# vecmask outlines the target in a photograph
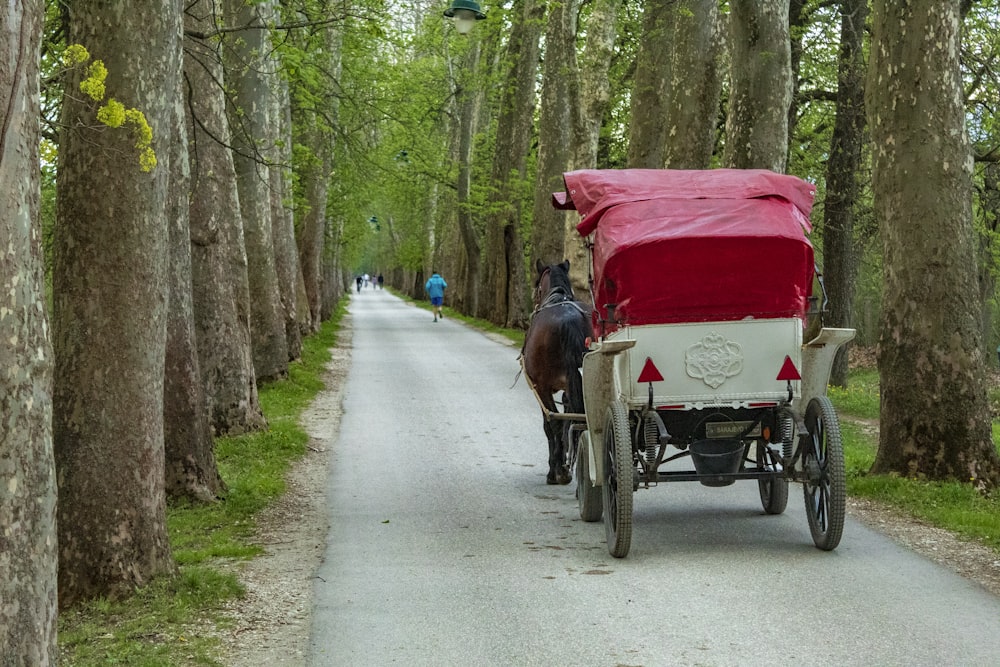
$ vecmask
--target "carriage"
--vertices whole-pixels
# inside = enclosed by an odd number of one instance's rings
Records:
[[[837,548],[843,532],[846,496],[843,451],[837,415],[825,393],[837,348],[854,336],[854,330],[817,327],[827,301],[809,239],[813,186],[797,178],[762,170],[583,170],[564,174],[566,192],[552,195],[555,207],[577,210],[582,218],[577,228],[591,251],[592,334],[582,361],[583,414],[561,414],[571,424],[566,456],[575,473],[579,511],[583,521],[604,520],[610,554],[624,558],[631,547],[634,492],[668,482],[695,481],[714,488],[745,480],[756,480],[764,513],[779,514],[786,509],[790,482],[803,485],[807,519],[814,544],[823,551]]]

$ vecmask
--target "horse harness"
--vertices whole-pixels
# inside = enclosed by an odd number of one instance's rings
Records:
[[[540,311],[548,308],[560,305],[571,305],[581,313],[586,316],[587,314],[577,301],[572,298],[562,287],[555,287],[549,293],[535,308],[532,313],[532,318]]]

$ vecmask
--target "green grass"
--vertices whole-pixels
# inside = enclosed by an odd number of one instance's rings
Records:
[[[867,498],[895,508],[924,521],[1000,550],[1000,498],[984,496],[970,485],[956,482],[930,482],[889,475],[873,475],[868,472],[874,462],[878,444],[874,430],[863,421],[879,419],[878,374],[870,368],[851,372],[847,389],[831,388],[828,393],[840,415],[849,495]],[[1000,442],[1000,423],[993,421],[994,443]],[[996,406],[998,396],[993,391],[990,401]]]
[[[300,415],[323,387],[322,376],[346,306],[346,300],[318,333],[304,340],[301,360],[290,365],[288,379],[259,387],[260,403],[269,425],[267,431],[216,439],[216,462],[228,488],[224,501],[212,505],[176,504],[168,508],[167,521],[172,551],[178,567],[178,576],[156,580],[127,599],[118,601],[96,600],[59,613],[60,663],[65,667],[94,667],[112,665],[136,667],[218,667],[219,641],[204,630],[211,626],[226,628],[228,621],[222,605],[245,594],[230,564],[259,555],[261,548],[253,543],[256,515],[285,490],[284,477],[290,465],[304,454],[308,438],[298,422]]]

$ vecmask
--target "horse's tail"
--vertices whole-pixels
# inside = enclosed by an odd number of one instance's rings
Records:
[[[567,376],[567,388],[565,400],[565,411],[578,414],[584,412],[583,391],[583,382],[580,370],[586,349],[586,340],[590,323],[584,322],[584,326],[578,326],[574,320],[567,328],[563,350],[563,358],[564,366]]]

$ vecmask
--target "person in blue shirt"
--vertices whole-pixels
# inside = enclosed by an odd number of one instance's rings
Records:
[[[425,285],[425,289],[431,301],[434,314],[434,322],[437,322],[439,317],[443,319],[443,314],[442,309],[443,303],[444,291],[447,287],[447,284],[435,269]]]

